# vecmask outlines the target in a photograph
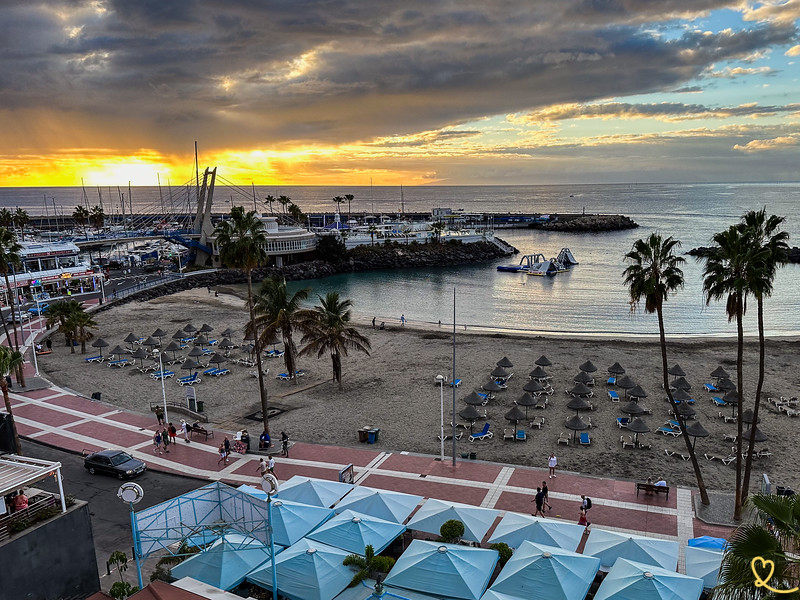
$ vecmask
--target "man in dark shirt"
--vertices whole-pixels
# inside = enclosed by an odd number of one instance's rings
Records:
[[[544,499],[545,495],[541,488],[537,486],[537,492],[533,501],[535,502],[536,506],[536,510],[533,516],[538,516],[545,517],[543,510]]]

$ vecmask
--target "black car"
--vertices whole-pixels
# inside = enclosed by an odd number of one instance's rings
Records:
[[[133,457],[127,453],[121,450],[104,450],[90,454],[85,457],[84,464],[85,468],[92,474],[99,473],[108,473],[116,476],[120,480],[137,476],[146,470],[146,463]]]

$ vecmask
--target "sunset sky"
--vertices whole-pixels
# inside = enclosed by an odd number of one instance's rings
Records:
[[[718,0],[325,0],[124,0],[27,0],[2,2],[0,12],[0,186],[77,185],[156,185],[158,176],[178,185],[191,177],[197,140],[201,166],[217,166],[226,179],[242,184],[346,185],[507,184],[634,182],[800,181],[800,0],[768,0],[758,3]]]

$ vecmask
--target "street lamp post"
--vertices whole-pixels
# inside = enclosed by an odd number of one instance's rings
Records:
[[[444,443],[445,439],[444,430],[444,420],[443,397],[443,384],[446,379],[443,375],[439,374],[435,378],[440,384],[440,409],[441,413],[440,422],[440,461],[444,462]]]
[[[159,364],[159,369],[161,382],[163,403],[164,407],[164,423],[169,424],[168,413],[166,396],[165,387],[165,378],[163,373],[164,371],[162,358],[162,354],[160,350],[155,350],[158,356]]]

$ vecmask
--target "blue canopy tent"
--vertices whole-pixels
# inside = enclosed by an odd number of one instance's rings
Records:
[[[429,498],[415,514],[406,526],[410,529],[439,535],[442,524],[449,520],[460,520],[464,525],[465,531],[463,539],[480,543],[499,514],[497,510],[484,508],[463,504],[447,502]]]
[[[723,550],[728,541],[724,538],[722,538],[707,536],[703,536],[696,538],[688,539],[688,546],[701,548]]]
[[[292,600],[331,600],[348,586],[354,575],[353,571],[341,563],[349,552],[307,539],[304,539],[277,555],[276,562],[278,593]],[[268,561],[247,576],[247,581],[270,590],[272,585],[271,561]]]
[[[332,506],[353,489],[353,485],[334,481],[311,478],[300,476],[294,476],[281,485],[280,491],[274,496],[279,499],[328,508]]]
[[[479,600],[485,590],[499,557],[496,550],[469,547],[418,540],[414,540],[398,560],[384,582],[388,586],[424,592],[431,595],[466,600]]]
[[[676,541],[665,540],[625,533],[620,533],[599,529],[592,529],[583,551],[584,555],[597,556],[601,561],[601,570],[607,570],[612,567],[618,558],[623,558],[657,566],[673,571],[677,569],[679,547]]]
[[[650,565],[631,561],[622,558],[617,560],[594,596],[594,600],[698,600],[703,590],[703,584],[702,580]]]
[[[722,550],[705,548],[701,547],[687,546],[685,550],[685,554],[686,574],[703,580],[705,588],[711,588],[716,587],[723,556]]]
[[[362,486],[357,486],[334,507],[337,513],[347,510],[351,510],[363,514],[398,523],[403,523],[423,499],[421,496],[392,491],[376,489]]]
[[[500,522],[489,539],[489,543],[505,543],[513,548],[519,548],[524,541],[528,541],[566,549],[574,552],[578,547],[586,530],[584,526],[552,519],[545,519],[517,513],[507,513]]]
[[[382,551],[407,529],[404,525],[346,510],[325,523],[306,537],[310,539],[360,555],[364,555],[366,546],[371,545],[376,555]]]
[[[521,600],[571,600],[584,598],[589,590],[600,565],[600,559],[591,557],[553,546],[535,544],[526,540],[519,547],[505,566],[491,587],[483,596],[482,600],[507,600],[508,596]]]
[[[269,547],[253,537],[237,533],[226,533],[208,548],[190,557],[172,568],[172,576],[176,578],[189,577],[223,590],[230,590],[243,582],[247,574],[271,558]]]
[[[256,498],[266,501],[269,495],[260,488],[256,488],[245,484],[243,484],[236,488],[236,490],[246,493]]]

